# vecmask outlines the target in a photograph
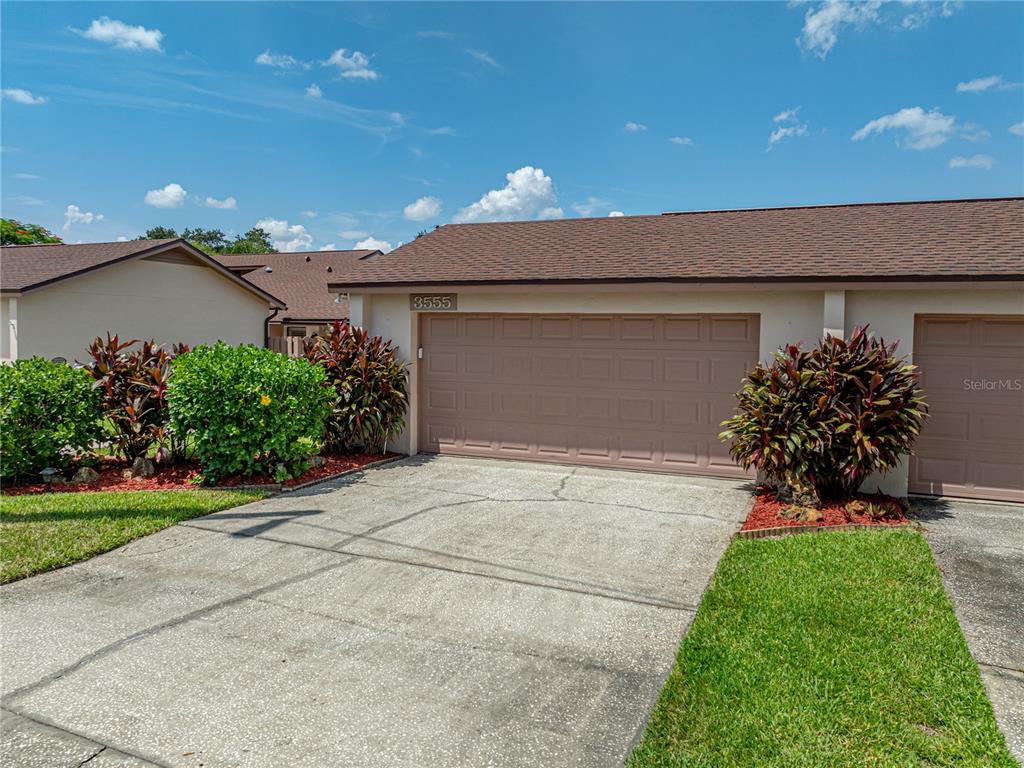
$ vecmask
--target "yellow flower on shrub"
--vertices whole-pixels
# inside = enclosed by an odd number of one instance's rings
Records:
[[[261,397],[260,402],[262,406],[269,406],[271,403],[271,399],[269,395],[263,394]]]

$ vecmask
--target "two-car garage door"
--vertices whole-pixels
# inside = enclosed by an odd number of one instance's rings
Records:
[[[740,381],[758,360],[758,319],[756,315],[487,315],[453,314],[421,315],[420,340],[423,353],[420,370],[419,428],[422,451],[731,476],[744,476],[717,437],[720,423],[732,411]]]

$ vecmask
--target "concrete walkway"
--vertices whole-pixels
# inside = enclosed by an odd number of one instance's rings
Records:
[[[977,662],[999,725],[1015,758],[1024,766],[1024,506],[974,503],[942,499],[934,501],[917,501],[917,507],[928,539],[973,657]]]
[[[184,523],[87,562],[0,588],[2,615],[3,766],[103,766],[620,766],[642,728],[719,557],[751,504],[748,490],[735,482],[485,460],[416,458],[299,492]]]

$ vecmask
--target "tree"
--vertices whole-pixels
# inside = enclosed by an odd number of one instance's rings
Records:
[[[178,233],[172,228],[160,226],[156,226],[149,229],[142,235],[136,238],[137,240],[152,239],[175,239],[179,237]]]
[[[172,239],[180,237],[207,254],[214,255],[220,253],[239,253],[262,254],[275,252],[270,234],[259,227],[254,227],[241,235],[237,235],[230,241],[223,231],[215,229],[185,228],[179,235],[175,229],[156,225],[136,239]]]
[[[5,245],[49,244],[62,242],[61,238],[39,225],[23,223],[14,219],[2,218],[0,222],[0,242]]]
[[[225,249],[225,252],[234,253],[242,253],[263,254],[275,252],[271,239],[270,234],[261,228],[254,227],[242,235],[237,236],[233,242]]]
[[[181,236],[193,245],[207,253],[212,254],[223,252],[228,245],[228,241],[224,234],[221,230],[197,228],[188,228],[182,231]]]

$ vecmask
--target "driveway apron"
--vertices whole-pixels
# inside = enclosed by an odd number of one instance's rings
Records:
[[[477,459],[417,457],[293,493],[189,521],[81,564],[1,587],[3,765],[89,766],[601,766],[621,765],[644,725],[715,566],[751,502],[749,487],[733,481]]]
[[[1024,766],[1024,505],[991,504],[941,499],[917,502],[918,512],[969,647],[978,665],[998,722],[1016,759]]]

